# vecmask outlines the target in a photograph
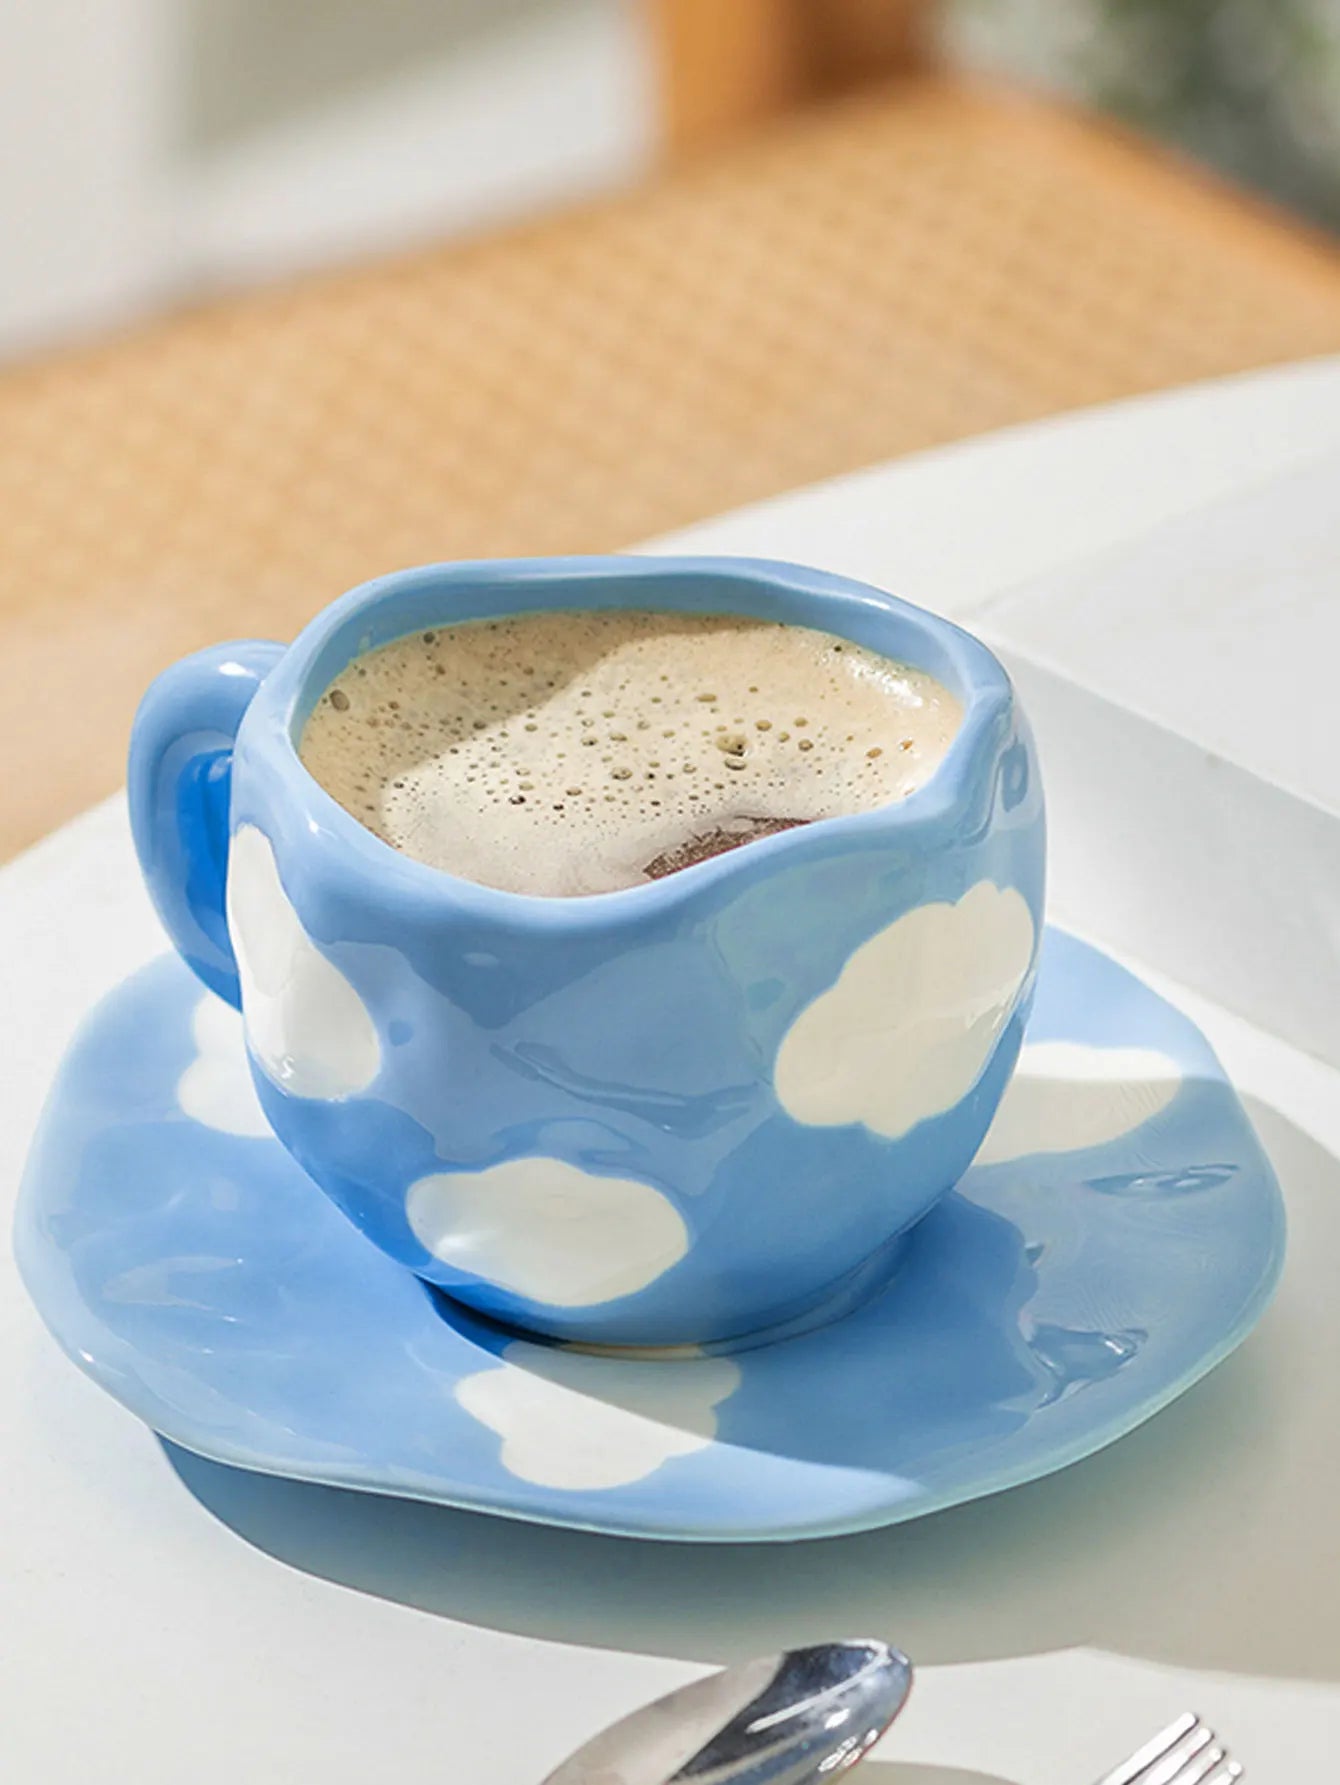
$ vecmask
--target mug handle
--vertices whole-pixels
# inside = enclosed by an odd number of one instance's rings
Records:
[[[127,787],[132,837],[150,896],[174,946],[203,983],[238,1008],[241,1000],[236,962],[227,927],[225,900],[233,742],[247,707],[286,647],[272,641],[244,640],[207,648],[180,660],[157,677],[142,698],[134,723],[128,762]]]

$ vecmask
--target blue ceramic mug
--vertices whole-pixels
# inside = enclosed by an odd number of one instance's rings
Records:
[[[953,626],[867,586],[792,565],[725,559],[594,558],[437,565],[391,575],[354,590],[317,617],[289,647],[254,640],[205,650],[163,673],[141,703],[129,756],[133,836],[151,893],[176,947],[205,984],[242,1010],[255,1083],[275,1136],[374,1243],[432,1284],[498,1320],[566,1339],[633,1346],[722,1341],[821,1316],[895,1268],[899,1238],[966,1169],[983,1139],[1016,1059],[1035,974],[1044,884],[1044,808],[1032,743],[1003,669],[983,646]],[[933,674],[963,701],[963,724],[931,781],[899,804],[796,828],[631,889],[571,899],[517,895],[468,882],[397,853],[343,810],[303,768],[296,745],[312,705],[353,657],[418,629],[538,609],[609,607],[732,613],[824,629]]]

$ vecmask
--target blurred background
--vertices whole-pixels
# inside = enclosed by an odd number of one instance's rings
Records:
[[[441,557],[613,549],[710,513],[893,456],[1070,408],[1340,347],[1340,0],[116,0],[50,0],[0,8],[0,514],[0,643],[15,693],[0,719],[0,748],[21,767],[0,799],[0,854],[14,850],[117,784],[129,714],[148,677],[178,653],[226,635],[287,635],[345,586],[394,566]]]
[[[1340,0],[871,0],[668,0],[49,0],[41,7],[6,6],[0,19],[6,103],[0,118],[0,193],[6,218],[0,345],[11,353],[169,302],[378,249],[472,232],[649,176],[670,152],[895,68],[932,48],[945,66],[1009,75],[1037,91],[1089,102],[1329,225],[1340,224]]]

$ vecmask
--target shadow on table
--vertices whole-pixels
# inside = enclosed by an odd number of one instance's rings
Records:
[[[718,1662],[853,1631],[888,1635],[923,1665],[999,1659],[1084,1645],[1191,1669],[1340,1680],[1340,1579],[1330,1533],[1340,1444],[1335,1406],[1340,1338],[1340,1162],[1272,1109],[1256,1105],[1251,1114],[1290,1194],[1290,1259],[1279,1298],[1246,1346],[1187,1396],[1112,1448],[1045,1480],[889,1530],[784,1546],[700,1546],[603,1537],[249,1474],[167,1447],[174,1470],[199,1501],[247,1540],[290,1565],[360,1590],[472,1623],[546,1639]],[[925,1785],[966,1785],[972,1776],[930,1769]]]

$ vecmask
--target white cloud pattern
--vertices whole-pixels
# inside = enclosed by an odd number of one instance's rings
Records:
[[[1170,1105],[1184,1081],[1178,1061],[1159,1051],[1137,1047],[1104,1048],[1072,1041],[1053,1041],[1024,1047],[1014,1075],[975,1162],[993,1164],[1034,1154],[1076,1151],[1109,1143],[1134,1131]]]
[[[438,1259],[530,1299],[561,1307],[593,1307],[647,1287],[687,1253],[687,1227],[670,1199],[643,1180],[597,1175],[561,1159],[525,1155],[476,1172],[437,1172],[416,1180],[406,1194],[406,1215],[415,1236]]]
[[[256,1062],[277,1085],[300,1098],[337,1100],[366,1089],[380,1070],[380,1046],[374,1021],[351,983],[312,943],[284,890],[270,841],[257,827],[244,825],[235,833],[230,847],[227,889],[228,924],[238,964],[247,1037]]]
[[[178,1079],[176,1090],[178,1104],[185,1115],[214,1130],[242,1137],[271,1137],[272,1132],[257,1097],[247,1062],[241,1015],[221,998],[207,991],[194,1008],[191,1027],[196,1054]]]
[[[707,1448],[717,1434],[716,1408],[739,1387],[740,1368],[728,1359],[699,1357],[673,1362],[605,1357],[518,1341],[507,1346],[500,1366],[465,1377],[455,1385],[455,1398],[465,1411],[501,1438],[501,1464],[515,1477],[548,1488],[571,1491],[612,1489],[645,1479],[670,1460]]]
[[[783,1039],[773,1074],[778,1101],[795,1120],[810,1125],[861,1123],[884,1138],[899,1139],[921,1121],[949,1111],[969,1093],[984,1070],[1024,986],[1033,956],[1036,932],[1028,905],[1018,890],[981,881],[954,903],[933,903],[914,908],[857,949],[834,984],[803,1010]]]

